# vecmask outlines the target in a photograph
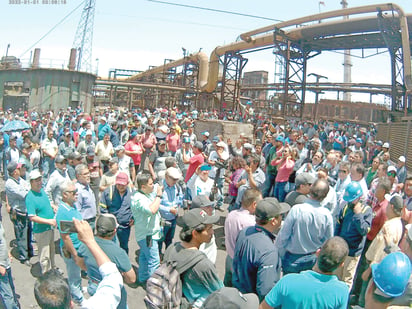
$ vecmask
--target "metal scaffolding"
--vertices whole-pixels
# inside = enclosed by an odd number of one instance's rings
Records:
[[[225,107],[234,111],[236,111],[239,107],[237,101],[239,97],[240,91],[240,85],[242,74],[243,69],[249,60],[245,58],[237,52],[226,52],[223,58],[223,62],[221,62],[224,68],[221,89],[220,107],[221,109]],[[222,61],[221,58],[219,61]]]
[[[390,17],[387,15],[383,16],[382,12],[378,12],[378,22],[381,33],[390,55],[391,63],[391,82],[392,86],[391,97],[391,111],[404,111],[405,107],[407,103],[406,90],[404,83],[404,72],[403,53],[401,36],[399,29],[398,21],[393,13]],[[410,104],[407,108],[410,109]]]

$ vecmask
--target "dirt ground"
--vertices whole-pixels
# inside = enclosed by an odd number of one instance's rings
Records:
[[[33,289],[36,278],[40,275],[40,267],[37,256],[31,258],[31,267],[22,264],[18,261],[16,249],[13,246],[15,237],[14,236],[13,226],[4,206],[1,210],[6,237],[11,252],[14,257],[12,261],[12,273],[17,294],[20,296],[21,309],[40,308],[37,304],[34,295]],[[226,254],[223,244],[224,244],[223,227],[224,222],[227,212],[216,212],[221,216],[221,220],[215,227],[215,234],[218,247],[218,252],[216,264],[219,276],[223,280],[224,274]],[[135,309],[145,308],[144,301],[145,292],[142,287],[133,288],[126,285],[126,289],[128,294],[128,308]],[[139,248],[135,240],[133,227],[129,243],[129,257],[136,271],[138,266],[136,259],[136,254]],[[63,260],[56,250],[56,265],[66,274],[67,274]],[[57,231],[55,231],[56,249],[58,248],[58,244],[59,236]],[[178,227],[174,239],[178,241],[179,229]],[[83,287],[87,287],[87,280],[83,279]],[[4,191],[4,184],[1,180],[1,191]],[[88,295],[86,292],[85,296],[87,299]],[[223,206],[226,210],[227,205]],[[180,211],[183,215],[183,210]]]

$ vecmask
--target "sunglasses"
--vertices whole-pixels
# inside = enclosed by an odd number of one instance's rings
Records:
[[[346,170],[340,170],[337,172],[342,173],[348,173],[348,171]]]

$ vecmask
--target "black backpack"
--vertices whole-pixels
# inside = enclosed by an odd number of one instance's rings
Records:
[[[202,253],[198,251],[195,256],[191,258],[189,263],[179,268],[177,266],[177,262],[173,261],[165,261],[152,275],[147,281],[146,288],[146,295],[144,299],[147,309],[174,309],[180,308],[182,301],[182,286],[181,275],[186,271],[205,258],[208,258]]]

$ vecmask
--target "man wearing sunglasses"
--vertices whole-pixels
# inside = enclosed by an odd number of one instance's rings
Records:
[[[56,222],[61,236],[60,245],[60,251],[66,266],[67,273],[71,296],[74,303],[81,306],[84,300],[81,287],[82,280],[81,275],[81,268],[77,265],[82,265],[82,259],[78,256],[77,251],[82,243],[78,238],[77,233],[73,233],[69,231],[62,230],[61,221],[74,221],[72,219],[83,220],[82,216],[75,206],[78,194],[75,184],[70,181],[65,183],[61,186],[62,200],[56,214]]]

